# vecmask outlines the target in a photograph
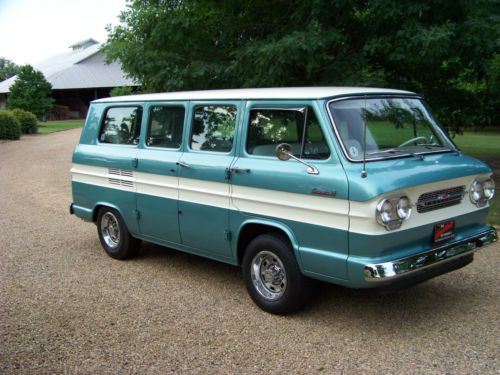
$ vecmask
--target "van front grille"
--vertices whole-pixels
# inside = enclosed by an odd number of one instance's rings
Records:
[[[460,186],[426,193],[420,195],[416,204],[417,208],[417,212],[422,213],[439,209],[455,205],[460,204],[465,194],[465,186]]]

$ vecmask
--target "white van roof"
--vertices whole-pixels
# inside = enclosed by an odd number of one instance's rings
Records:
[[[416,94],[408,91],[380,88],[354,87],[281,87],[279,88],[261,88],[239,89],[215,90],[172,92],[111,97],[93,101],[94,103],[113,102],[158,101],[185,100],[220,100],[263,99],[320,99],[348,95],[381,94],[412,95]]]

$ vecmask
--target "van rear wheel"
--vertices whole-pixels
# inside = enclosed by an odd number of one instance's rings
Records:
[[[141,241],[131,236],[121,216],[117,210],[107,207],[102,207],[98,213],[96,225],[100,242],[107,254],[113,258],[123,260],[131,257],[137,254]]]
[[[246,250],[243,259],[243,274],[246,287],[251,298],[262,310],[275,314],[287,314],[301,309],[308,300],[310,280],[303,276],[300,270],[288,239],[283,236],[275,234],[263,234],[251,241]]]

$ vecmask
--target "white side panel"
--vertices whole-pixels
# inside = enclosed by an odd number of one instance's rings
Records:
[[[116,179],[116,175],[109,174],[107,168],[75,164],[71,170],[73,181],[128,191],[136,191],[142,194],[184,201],[199,204],[242,211],[254,214],[306,223],[368,235],[382,235],[388,232],[375,221],[375,207],[382,198],[408,196],[413,204],[411,218],[404,222],[401,228],[394,231],[406,230],[479,210],[470,200],[467,192],[463,199],[460,204],[424,213],[418,213],[415,204],[420,195],[427,192],[464,185],[467,191],[476,176],[470,176],[417,186],[385,194],[365,202],[350,202],[346,200],[283,192],[221,183],[190,179],[136,172],[131,177],[119,176],[120,180],[133,183],[132,187],[109,183],[110,179]],[[231,191],[231,204],[228,203],[229,188]],[[484,178],[490,176],[485,173]]]
[[[210,182],[209,181],[183,178],[179,178],[179,200],[194,203],[229,209],[229,184],[227,183]]]
[[[138,194],[139,193],[154,196],[178,200],[178,178],[174,176],[168,176],[139,172],[135,174],[136,178],[135,181]]]
[[[348,230],[348,216],[349,204],[348,200],[321,197],[270,190],[233,185],[232,188],[232,203],[235,209],[255,214],[302,222],[343,230]]]

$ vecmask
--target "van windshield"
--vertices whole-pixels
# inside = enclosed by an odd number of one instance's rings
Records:
[[[383,159],[405,156],[422,155],[427,153],[444,152],[454,149],[453,145],[446,137],[427,110],[422,101],[416,98],[392,98],[364,98],[348,99],[330,102],[329,109],[334,122],[335,129],[341,140],[344,151],[350,160],[361,161],[366,154],[366,160]]]

